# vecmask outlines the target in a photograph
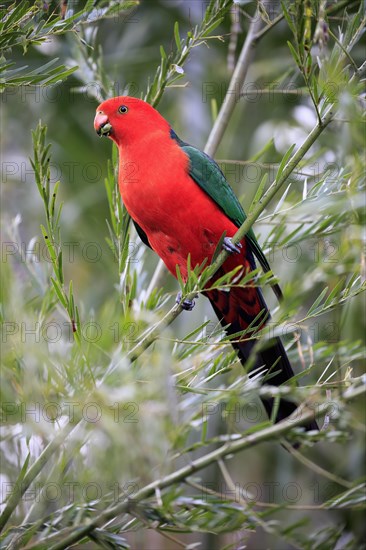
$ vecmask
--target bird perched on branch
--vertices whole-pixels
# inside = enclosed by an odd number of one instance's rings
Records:
[[[211,262],[219,242],[230,254],[209,282],[210,289],[204,291],[220,321],[229,335],[235,335],[233,344],[243,365],[254,354],[254,367],[267,369],[266,378],[270,384],[278,386],[289,381],[294,374],[280,338],[275,337],[265,346],[256,351],[256,339],[239,335],[250,328],[261,327],[270,319],[269,311],[260,288],[256,284],[240,285],[237,269],[235,283],[228,289],[212,288],[214,281],[237,268],[244,274],[256,269],[255,257],[266,272],[271,269],[251,229],[237,245],[231,240],[246,218],[244,210],[217,164],[205,153],[181,140],[168,123],[152,106],[142,100],[126,96],[108,99],[98,107],[94,121],[95,131],[101,136],[107,136],[115,142],[119,151],[119,187],[124,204],[133,221],[141,240],[159,255],[171,273],[176,277],[178,265],[183,279],[187,277],[187,260],[189,255],[191,266],[201,265],[204,261]],[[274,419],[277,423],[292,414],[298,405],[287,399],[281,399]],[[263,403],[270,418],[275,404],[273,398],[264,398]],[[194,301],[182,300],[179,294],[177,298],[184,309],[192,309]],[[306,423],[306,430],[318,430],[316,421]],[[274,290],[279,298],[282,293],[276,284]]]

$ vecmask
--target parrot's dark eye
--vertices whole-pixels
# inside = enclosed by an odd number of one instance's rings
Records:
[[[128,107],[124,105],[123,105],[119,107],[118,110],[119,113],[124,114],[128,112]]]

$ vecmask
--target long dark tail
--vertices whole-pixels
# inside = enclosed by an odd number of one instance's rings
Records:
[[[228,292],[216,290],[208,291],[207,295],[216,314],[229,335],[234,335],[248,327],[261,310],[269,320],[269,312],[260,289],[252,287],[234,287]],[[294,374],[283,345],[279,337],[274,337],[256,352],[254,368],[266,367],[267,373],[264,383],[268,377],[268,384],[279,386],[291,379]],[[243,365],[247,362],[256,344],[256,340],[250,340],[239,342],[237,337],[233,344]],[[296,410],[297,406],[294,402],[281,398],[275,417],[275,423],[286,418]],[[274,398],[263,398],[263,404],[270,419],[274,408]],[[305,424],[306,431],[319,429],[315,420]]]

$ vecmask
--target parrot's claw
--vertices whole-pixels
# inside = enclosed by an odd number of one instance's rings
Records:
[[[195,301],[193,300],[186,299],[182,301],[182,293],[180,292],[179,291],[176,297],[176,303],[181,305],[184,310],[187,311],[192,311],[195,305]]]
[[[242,244],[240,243],[234,244],[232,243],[232,239],[228,237],[225,237],[223,241],[223,245],[222,246],[224,249],[225,250],[230,253],[240,253],[242,248]]]

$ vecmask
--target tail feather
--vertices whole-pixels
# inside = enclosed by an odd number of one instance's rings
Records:
[[[259,352],[257,360],[260,363],[266,365],[270,368],[274,361],[278,360],[273,369],[276,373],[267,381],[272,385],[279,386],[289,381],[294,375],[292,368],[282,342],[279,337],[274,337],[269,346]],[[296,410],[298,405],[291,401],[282,398],[275,417],[275,423],[283,420],[292,414]],[[262,398],[263,404],[269,417],[271,417],[274,406],[274,399],[270,398]],[[307,423],[305,427],[307,431],[319,429],[315,420]]]
[[[263,310],[263,320],[258,323],[259,327],[267,322],[270,317],[269,311],[259,288],[249,287],[232,287],[228,293],[216,289],[206,293],[217,316],[229,335],[235,334],[246,329]],[[268,345],[256,352],[255,361],[255,368],[266,366],[269,374],[272,369],[273,375],[269,376],[268,383],[272,385],[279,386],[289,381],[294,375],[293,371],[280,338],[274,337]],[[257,342],[253,339],[240,342],[233,342],[233,347],[238,351],[238,355],[243,365],[247,362]],[[279,422],[289,416],[296,410],[297,406],[294,402],[281,398],[275,417],[275,422]],[[262,398],[263,405],[270,418],[274,408],[274,398]],[[319,429],[315,420],[305,424],[306,431]]]

